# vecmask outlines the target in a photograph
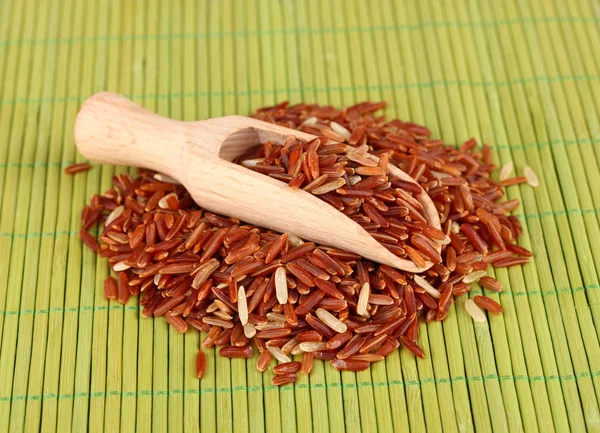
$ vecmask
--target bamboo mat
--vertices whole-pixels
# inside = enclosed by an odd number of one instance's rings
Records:
[[[152,432],[357,432],[490,431],[565,432],[600,431],[600,284],[600,167],[600,5],[597,0],[374,1],[346,0],[229,0],[223,1],[3,0],[0,11],[0,432]],[[369,99],[389,101],[386,115],[429,125],[435,136],[455,144],[472,136],[493,146],[498,166],[513,160],[518,174],[528,164],[540,175],[540,188],[509,186],[507,197],[523,200],[518,212],[525,228],[522,244],[536,253],[532,264],[494,272],[507,290],[497,297],[506,313],[476,325],[464,311],[465,296],[457,300],[444,323],[421,324],[420,341],[428,358],[418,361],[404,349],[363,373],[341,373],[320,362],[294,386],[275,387],[255,369],[256,360],[227,360],[208,350],[208,368],[201,382],[194,378],[194,362],[201,335],[176,333],[162,320],[142,319],[136,301],[125,307],[105,300],[101,288],[109,266],[81,245],[78,236],[80,210],[92,194],[108,190],[112,174],[125,169],[99,165],[84,175],[63,176],[62,168],[81,159],[73,145],[73,123],[79,104],[90,94],[105,89],[122,93],[161,115],[188,120],[239,113],[285,100],[342,106]]]

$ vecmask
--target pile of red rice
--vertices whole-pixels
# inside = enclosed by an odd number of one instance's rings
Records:
[[[249,357],[258,349],[258,370],[265,371],[276,357],[274,385],[295,382],[299,371],[309,374],[314,358],[327,360],[338,370],[360,371],[381,360],[401,345],[420,357],[425,356],[418,344],[418,320],[444,320],[454,299],[469,292],[471,282],[478,281],[484,288],[498,292],[503,289],[498,281],[484,274],[489,264],[500,267],[526,263],[532,254],[515,243],[522,230],[517,218],[509,213],[520,205],[516,200],[503,201],[502,186],[520,182],[508,179],[501,184],[489,178],[493,167],[489,147],[478,148],[472,139],[457,148],[429,138],[431,132],[423,126],[373,115],[386,104],[365,102],[344,110],[303,104],[290,106],[286,103],[256,111],[257,118],[314,134],[319,138],[305,144],[290,138],[283,146],[267,142],[237,159],[238,163],[318,196],[358,223],[393,253],[421,265],[431,261],[434,265],[420,276],[368,261],[355,254],[304,241],[291,234],[280,234],[201,210],[183,187],[165,176],[143,171],[134,179],[126,174],[113,177],[113,188],[101,195],[95,195],[83,211],[80,237],[86,245],[108,260],[118,279],[106,278],[105,295],[124,304],[139,293],[144,317],[162,316],[181,333],[191,327],[207,333],[202,347],[219,346],[222,357]],[[440,215],[441,231],[425,221],[415,185],[387,177],[387,164],[393,164],[412,176],[432,199]],[[502,313],[502,307],[490,298],[475,295],[474,303],[492,313]],[[197,357],[197,373],[200,378],[207,363],[202,349]],[[476,305],[468,303],[468,312],[479,320],[483,315]],[[104,224],[97,240],[88,231],[100,222]],[[293,362],[290,355],[302,355],[302,362]]]

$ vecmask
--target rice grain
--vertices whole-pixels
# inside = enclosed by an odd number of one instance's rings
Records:
[[[475,322],[484,323],[486,320],[485,314],[483,312],[477,305],[473,300],[469,299],[465,302],[465,308],[468,314],[472,317]]]
[[[482,271],[475,271],[468,274],[462,279],[462,283],[469,284],[478,280],[486,275],[486,271],[480,270]]]
[[[283,363],[291,362],[291,360],[285,353],[284,354],[280,348],[273,346],[267,346],[267,350],[271,353],[272,356],[280,362]]]
[[[501,305],[495,301],[487,297],[478,295],[473,298],[475,303],[480,307],[490,312],[495,314],[499,314],[503,312],[503,309]]]
[[[441,293],[422,277],[419,275],[415,275],[413,278],[414,282],[424,289],[428,294],[437,299],[441,298]]]
[[[284,267],[279,267],[275,273],[275,283],[276,295],[278,303],[283,305],[287,303],[288,299],[288,288],[286,275],[286,271]]]
[[[72,164],[68,166],[64,169],[64,174],[74,174],[86,171],[92,168],[92,165],[88,163],[75,163],[77,164]]]
[[[238,306],[238,314],[241,324],[245,327],[248,323],[248,310],[246,294],[244,286],[239,286],[238,293],[238,300],[237,298]]]
[[[514,163],[512,161],[508,161],[501,169],[499,175],[499,181],[504,181],[508,179],[512,173],[514,167]]]
[[[316,315],[328,326],[332,329],[339,333],[343,333],[347,331],[347,325],[339,320],[328,311],[321,308],[316,309]]]
[[[289,384],[294,382],[298,379],[296,374],[283,374],[281,375],[276,375],[272,380],[272,384],[277,386],[281,386]]]
[[[539,185],[539,180],[537,175],[535,171],[530,167],[525,165],[524,170],[524,175],[526,179],[528,184],[533,187],[538,187]]]
[[[206,356],[203,350],[199,349],[196,359],[196,376],[199,380],[203,375],[206,368]]]

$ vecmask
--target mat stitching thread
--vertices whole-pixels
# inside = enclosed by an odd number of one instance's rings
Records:
[[[587,81],[600,80],[600,75],[573,75],[555,77],[539,76],[509,80],[501,82],[497,81],[446,80],[437,80],[421,83],[402,83],[364,86],[310,87],[271,89],[232,90],[214,91],[206,91],[190,93],[139,94],[135,95],[125,93],[124,95],[131,99],[153,98],[164,99],[195,98],[205,96],[215,97],[226,96],[245,96],[275,94],[283,92],[294,93],[303,93],[308,92],[325,93],[363,90],[365,91],[406,89],[415,88],[428,88],[436,86],[480,86],[491,87],[508,86],[540,82]],[[23,98],[15,98],[0,100],[0,105],[20,103],[30,104],[45,103],[53,103],[82,101],[88,96],[71,96],[69,97]]]
[[[559,376],[555,375],[546,376],[507,375],[499,376],[495,374],[470,377],[458,376],[451,378],[430,378],[408,381],[394,380],[387,382],[362,382],[347,384],[338,383],[318,384],[300,384],[293,386],[288,385],[280,387],[274,385],[249,387],[245,386],[239,386],[228,388],[180,389],[165,391],[149,391],[149,390],[129,392],[113,391],[89,393],[83,392],[72,394],[60,394],[50,393],[39,396],[24,396],[0,397],[0,401],[8,402],[22,400],[28,401],[33,400],[91,398],[116,396],[121,397],[139,397],[146,396],[155,397],[177,395],[200,395],[212,393],[255,392],[259,391],[263,392],[273,390],[288,391],[305,389],[309,390],[316,389],[330,389],[334,388],[351,389],[366,387],[374,388],[396,386],[420,386],[430,384],[451,384],[455,382],[483,382],[491,380],[502,381],[517,381],[521,380],[530,382],[543,381],[569,381],[600,376],[600,371],[594,372],[583,372],[572,375]]]
[[[30,44],[35,45],[40,44],[44,45],[110,41],[139,40],[168,40],[188,38],[233,37],[262,36],[305,33],[317,33],[321,34],[332,33],[367,32],[409,30],[416,31],[431,27],[450,27],[465,28],[488,27],[493,28],[507,25],[530,24],[569,23],[599,23],[598,18],[582,17],[547,17],[541,18],[524,17],[494,22],[487,22],[431,21],[418,24],[411,24],[388,26],[360,26],[337,28],[293,28],[258,30],[233,31],[186,33],[180,33],[149,35],[137,35],[127,34],[115,36],[105,35],[90,37],[59,38],[37,39],[1,40],[0,46],[21,45]]]

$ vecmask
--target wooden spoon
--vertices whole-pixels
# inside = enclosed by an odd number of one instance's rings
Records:
[[[304,239],[354,252],[372,260],[411,272],[421,272],[431,267],[419,268],[412,261],[398,258],[375,240],[358,224],[315,196],[302,190],[292,190],[285,183],[230,162],[249,148],[268,141],[281,144],[291,135],[304,142],[316,138],[309,134],[243,116],[229,116],[193,122],[186,122],[169,119],[150,112],[119,95],[103,92],[92,96],[82,106],[75,122],[75,142],[80,152],[88,159],[99,162],[148,168],[167,175],[182,183],[201,207],[213,212],[238,218],[246,222],[281,232],[292,233]],[[438,213],[430,198],[424,191],[419,197],[430,225],[440,228]],[[415,183],[409,175],[390,165],[389,175]]]

